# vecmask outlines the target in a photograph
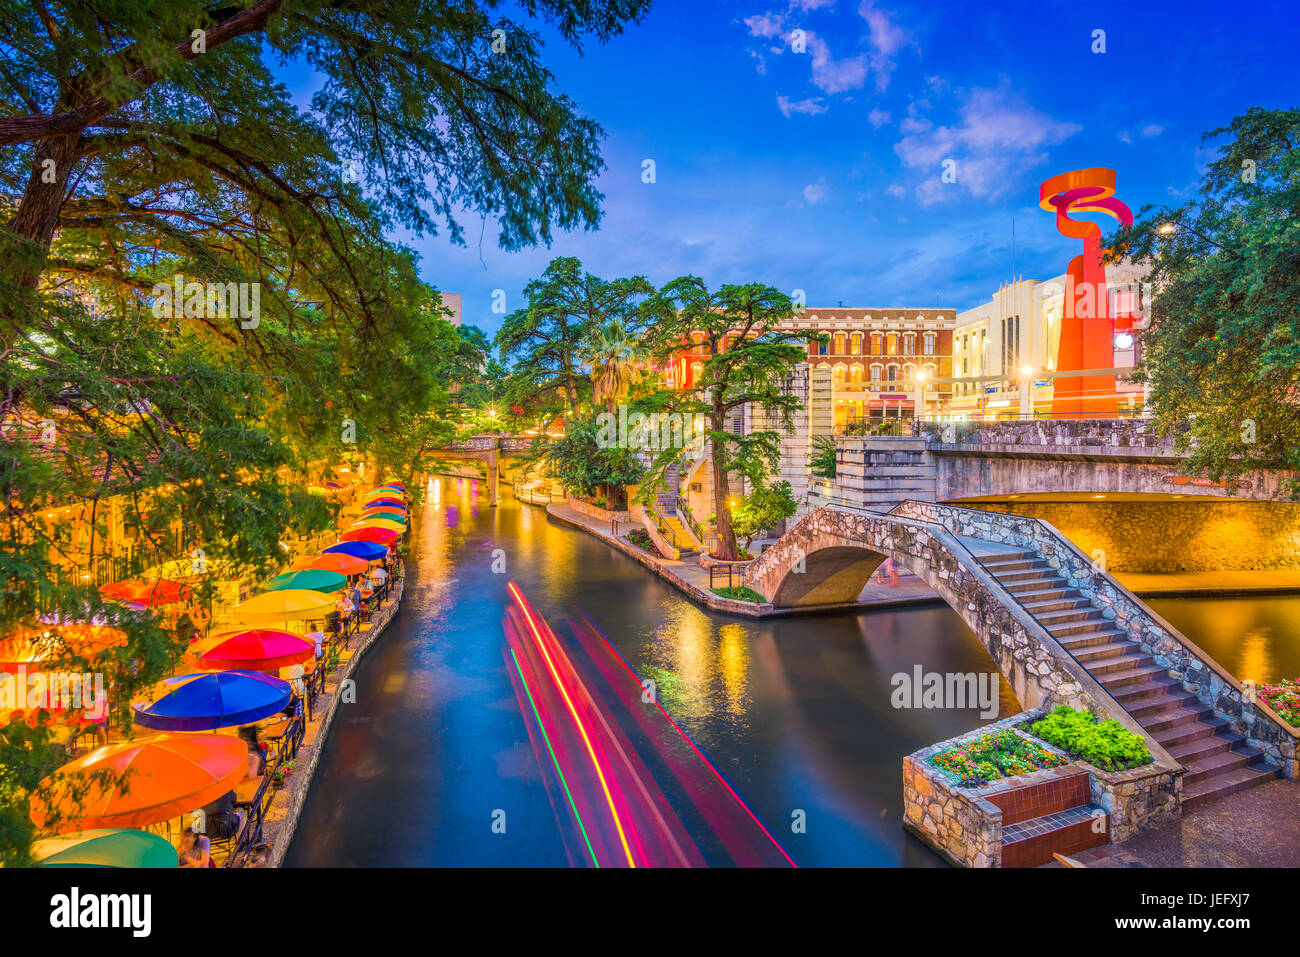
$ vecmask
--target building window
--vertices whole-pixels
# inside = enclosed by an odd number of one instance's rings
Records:
[[[850,369],[850,378],[852,383],[859,384],[862,382],[862,377],[863,369],[861,365],[854,363]]]
[[[834,338],[835,346],[834,351],[836,355],[842,355],[846,354],[845,349],[845,338],[843,333],[836,333]]]
[[[903,355],[915,355],[915,337],[913,333],[908,333],[903,336]]]
[[[894,382],[898,381],[898,375],[899,367],[894,364],[890,364],[887,368],[887,377],[889,382]]]
[[[1002,373],[1010,375],[1020,364],[1020,317],[1016,315],[1002,320],[1001,326],[1002,334]]]
[[[935,354],[935,335],[931,333],[927,333],[924,337],[924,354],[928,356]]]
[[[851,336],[851,345],[850,347],[852,355],[861,355],[862,343],[862,334],[859,332],[854,332]]]
[[[871,335],[871,355],[881,355],[881,334],[873,332]]]
[[[887,346],[889,355],[897,355],[898,338],[896,333],[889,333],[887,337]]]

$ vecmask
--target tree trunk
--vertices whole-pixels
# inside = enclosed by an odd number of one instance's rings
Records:
[[[7,227],[15,236],[29,241],[35,248],[24,250],[5,265],[16,285],[22,288],[33,289],[38,285],[58,222],[72,168],[75,164],[80,131],[38,141],[34,152],[33,166],[16,214]]]
[[[731,521],[729,480],[725,466],[725,444],[714,440],[712,451],[712,463],[713,471],[717,545],[714,557],[724,560],[736,560],[738,556],[737,544]],[[724,431],[725,412],[716,410],[711,415],[711,428],[716,433]]]

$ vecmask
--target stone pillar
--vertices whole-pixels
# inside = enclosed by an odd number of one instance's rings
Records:
[[[489,506],[494,507],[499,506],[499,480],[500,476],[499,457],[499,451],[494,449],[488,454],[487,463],[487,480],[489,496]]]

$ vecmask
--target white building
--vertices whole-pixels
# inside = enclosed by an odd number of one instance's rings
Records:
[[[953,334],[953,387],[947,412],[957,418],[1014,417],[1020,414],[1022,379],[1031,377],[1030,404],[1035,411],[1048,411],[1051,402],[1067,276],[1063,274],[1047,281],[1021,279],[1001,286],[986,302],[958,313]],[[1140,332],[1146,326],[1145,312],[1149,291],[1141,280],[1145,272],[1130,262],[1106,266],[1110,316],[1134,315],[1134,335],[1116,337],[1113,368],[1131,368],[1140,357]],[[1117,386],[1121,410],[1141,409],[1144,392],[1142,386],[1120,382]]]

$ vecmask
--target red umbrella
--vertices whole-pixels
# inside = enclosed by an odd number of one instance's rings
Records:
[[[340,541],[357,540],[374,542],[380,544],[387,544],[397,539],[398,533],[392,530],[378,527],[365,527],[352,530],[340,535]]]
[[[121,599],[148,606],[169,604],[191,601],[194,593],[188,584],[172,580],[163,579],[155,582],[145,582],[137,580],[126,580],[104,586],[99,590],[104,598]]]
[[[211,670],[246,670],[269,671],[305,661],[314,656],[314,643],[289,632],[265,629],[251,630],[222,635],[196,642],[187,653],[187,658],[200,668]]]

